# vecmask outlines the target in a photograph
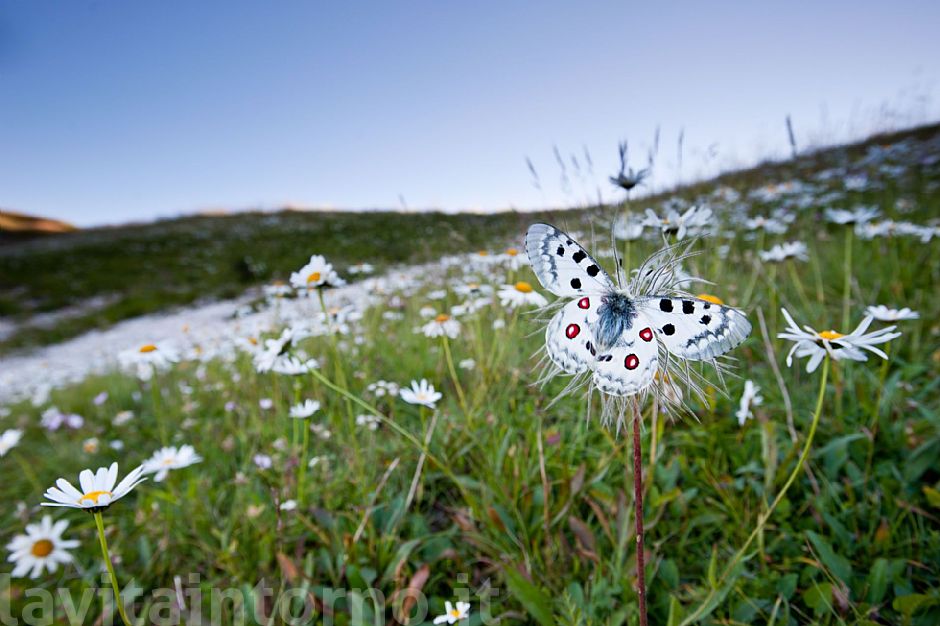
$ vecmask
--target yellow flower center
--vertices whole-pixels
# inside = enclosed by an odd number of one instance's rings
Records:
[[[319,272],[313,272],[307,276],[307,283],[309,284],[310,283],[317,282],[321,280],[321,273]]]
[[[247,340],[253,345],[258,345],[258,341],[256,338],[252,337],[251,337]]]
[[[143,346],[139,349],[140,354],[141,353],[149,353],[157,350],[157,346],[153,344],[147,344]]]
[[[161,463],[165,466],[169,466],[173,464],[175,460],[174,458],[167,458]]]
[[[488,252],[485,250],[481,250],[476,253],[480,256],[488,256]]]
[[[531,293],[533,290],[532,286],[528,283],[523,281],[519,281],[514,285],[516,290],[522,293]]]
[[[827,331],[823,331],[817,334],[821,339],[830,340],[836,340],[845,337],[845,335],[841,333],[831,330]]]
[[[713,295],[707,294],[702,293],[697,296],[697,298],[717,305],[724,305],[724,302],[719,298]]]
[[[514,248],[510,248],[506,250],[506,254],[513,257],[518,255],[518,250]]]
[[[41,539],[33,544],[31,550],[31,554],[36,557],[45,557],[52,553],[54,545],[49,539]]]
[[[97,503],[100,497],[104,495],[113,496],[113,493],[109,491],[94,491],[83,495],[79,500],[79,504],[87,500],[89,500],[97,505]]]
[[[450,616],[454,617],[455,618],[459,618],[460,616],[460,612],[456,609],[452,609],[450,612]]]
[[[439,323],[443,323],[449,320],[450,316],[444,313],[440,314],[435,317],[435,321]]]
[[[284,281],[280,280],[275,280],[273,283],[274,286],[278,286],[279,287],[284,285],[285,284]]]

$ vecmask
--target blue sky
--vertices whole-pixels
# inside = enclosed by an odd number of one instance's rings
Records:
[[[792,115],[800,143],[839,140],[877,127],[939,117],[940,2],[691,2],[457,1],[243,2],[6,0],[0,8],[0,207],[62,218],[83,225],[123,222],[216,208],[240,209],[288,204],[347,208],[396,207],[492,210],[583,203],[598,196],[616,197],[606,178],[616,167],[616,142],[629,139],[635,163],[641,164],[658,125],[662,130],[654,188],[677,181],[676,142],[681,128],[686,138],[682,179],[786,151],[785,115]],[[563,189],[552,149],[557,145],[564,159],[590,151],[594,169]],[[529,156],[542,177],[542,190],[534,188],[524,161]]]

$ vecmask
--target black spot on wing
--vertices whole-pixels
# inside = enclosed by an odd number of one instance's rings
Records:
[[[589,276],[594,277],[599,273],[599,269],[597,265],[592,264],[586,268],[586,270]]]
[[[563,257],[565,253],[565,249],[564,246],[559,245],[556,252],[558,256]]]
[[[665,335],[670,336],[674,334],[675,334],[676,330],[674,325],[672,324],[666,324],[666,325],[662,327],[662,331]]]
[[[708,315],[703,315],[701,319],[700,318],[700,323],[704,325],[708,325],[711,321],[711,317]]]
[[[684,314],[690,314],[694,313],[694,302],[687,300],[682,300],[682,310]]]
[[[576,278],[572,278],[574,279],[571,279],[570,284],[573,289],[581,289],[581,283],[580,279]]]
[[[671,300],[666,298],[660,300],[659,306],[661,311],[666,312],[672,312],[673,308],[673,304]]]
[[[587,257],[587,254],[582,250],[578,250],[573,254],[572,259],[577,263],[579,263]]]

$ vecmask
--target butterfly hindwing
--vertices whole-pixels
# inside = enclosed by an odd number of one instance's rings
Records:
[[[529,227],[525,242],[527,254],[533,269],[543,287],[558,296],[576,297],[585,294],[600,294],[614,289],[614,285],[610,277],[590,255],[576,242],[564,232],[548,224],[538,223]]]
[[[597,309],[600,303],[600,297],[585,296],[570,302],[557,312],[548,325],[546,331],[546,347],[551,361],[567,374],[577,374],[587,370],[596,357],[596,349],[591,328],[597,319]]]
[[[652,384],[659,366],[659,358],[657,338],[651,327],[651,323],[641,313],[634,319],[632,327],[623,333],[619,342],[614,347],[599,354],[593,364],[593,381],[596,388],[609,395],[624,396],[636,394]]]
[[[736,309],[693,297],[650,296],[636,301],[637,307],[651,322],[658,338],[669,352],[681,358],[691,360],[709,360],[726,353],[744,341],[751,332],[751,324],[741,312]]]

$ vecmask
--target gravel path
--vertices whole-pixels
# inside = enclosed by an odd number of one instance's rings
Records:
[[[236,317],[235,313],[260,295],[255,291],[239,298],[139,317],[121,322],[105,330],[93,331],[67,341],[0,359],[0,406],[38,395],[43,396],[50,390],[80,381],[90,375],[108,372],[118,368],[118,355],[123,351],[151,343],[170,343],[177,346],[210,345],[230,340],[246,328],[270,329],[276,325],[278,316],[291,317],[288,308],[304,309],[311,306],[307,299],[284,300],[276,307],[266,307],[258,312]],[[368,303],[374,279],[367,279],[325,292],[328,305],[344,303],[364,306]],[[429,264],[400,268],[386,275],[385,280],[409,281],[426,274],[433,269]]]

